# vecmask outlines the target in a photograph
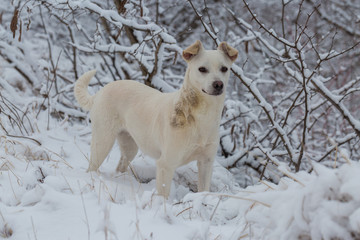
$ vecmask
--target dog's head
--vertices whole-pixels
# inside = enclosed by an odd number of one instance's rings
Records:
[[[238,51],[230,46],[225,42],[221,42],[216,50],[205,50],[202,44],[199,40],[184,50],[182,55],[184,59],[188,64],[188,77],[187,81],[196,88],[197,88],[205,94],[210,95],[217,96],[223,94],[225,88],[226,88],[230,73],[230,68],[232,64],[236,59],[238,55]]]

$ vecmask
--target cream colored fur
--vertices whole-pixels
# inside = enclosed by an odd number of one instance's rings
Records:
[[[79,104],[86,110],[90,110],[92,129],[91,155],[88,171],[94,171],[98,169],[108,154],[116,139],[121,151],[121,156],[117,171],[124,172],[137,153],[139,147],[146,154],[157,160],[157,170],[156,177],[158,194],[168,197],[175,168],[197,159],[198,171],[198,191],[209,191],[213,164],[219,141],[218,129],[225,96],[225,90],[228,80],[231,66],[238,54],[237,50],[222,41],[217,50],[205,50],[199,40],[183,51],[183,57],[188,63],[183,85],[180,90],[172,93],[163,93],[135,81],[124,80],[111,82],[93,96],[88,95],[87,87],[91,79],[95,74],[94,70],[86,73],[77,80],[74,90],[75,96]]]

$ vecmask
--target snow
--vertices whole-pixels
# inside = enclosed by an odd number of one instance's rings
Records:
[[[320,16],[305,25],[302,40],[294,41],[293,29],[298,30],[304,16],[313,10],[313,3],[305,1],[302,11],[293,1],[285,1],[286,32],[282,32],[279,18],[281,14],[262,14],[271,11],[280,13],[281,3],[261,1],[253,4],[260,21],[269,22],[271,29],[252,20],[242,3],[228,2],[223,10],[223,3],[209,2],[209,17],[201,15],[196,9],[201,10],[201,4],[195,4],[195,12],[186,2],[159,1],[160,16],[155,22],[156,6],[150,1],[128,1],[125,13],[119,14],[112,1],[88,0],[77,1],[49,0],[45,1],[7,1],[1,8],[3,22],[10,23],[17,5],[22,9],[18,24],[22,24],[22,41],[13,38],[9,23],[0,25],[0,164],[0,239],[60,240],[67,239],[197,239],[360,239],[360,172],[358,139],[360,126],[357,104],[359,88],[358,72],[355,67],[357,52],[355,41],[359,35],[351,23],[353,17],[347,9],[360,9],[350,1],[339,4],[330,12],[326,3],[318,7]],[[213,41],[223,40],[239,50],[239,58],[232,68],[237,77],[229,80],[232,94],[227,95],[220,128],[221,145],[214,166],[210,192],[197,193],[197,166],[195,161],[178,168],[172,182],[170,197],[166,200],[156,195],[156,161],[139,152],[126,174],[115,173],[115,169],[121,153],[116,145],[101,167],[99,173],[87,173],[91,134],[89,114],[80,110],[73,97],[73,86],[76,76],[94,68],[99,71],[88,91],[97,92],[100,86],[117,79],[129,78],[141,81],[151,74],[151,84],[165,93],[180,88],[186,64],[180,60],[182,50],[196,39],[201,39],[209,50]],[[295,174],[293,162],[297,162],[303,148],[300,171]],[[135,43],[124,31],[125,26],[134,31]],[[341,59],[327,65],[322,63],[341,55]],[[194,18],[197,14],[204,18],[203,24]],[[304,121],[308,130],[302,140]],[[337,38],[329,28],[340,31]],[[315,33],[324,38],[315,42]],[[300,23],[295,19],[301,10]],[[304,78],[309,83],[303,88]],[[308,35],[313,41],[304,41]],[[342,74],[351,75],[352,81]]]
[[[236,185],[231,173],[215,162],[211,192],[195,193],[190,190],[196,187],[196,166],[194,162],[178,169],[173,181],[171,194],[168,201],[155,194],[155,165],[153,160],[139,153],[132,165],[136,178],[130,169],[125,175],[116,173],[115,168],[120,152],[115,146],[98,173],[86,173],[90,136],[90,126],[65,122],[51,122],[49,131],[41,128],[33,137],[41,141],[41,147],[32,141],[2,137],[0,143],[0,236],[6,229],[11,229],[12,235],[9,239],[60,239],[203,239],[292,239],[304,238],[319,239],[351,239],[360,234],[360,193],[357,188],[360,178],[360,163],[350,162],[334,170],[313,162],[313,173],[300,172],[280,179],[278,186],[268,181],[243,189]],[[38,121],[39,126],[46,126]],[[286,165],[279,168],[286,170]]]

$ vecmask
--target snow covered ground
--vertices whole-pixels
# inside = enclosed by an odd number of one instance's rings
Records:
[[[129,170],[126,174],[115,174],[115,167],[120,154],[116,146],[101,168],[101,174],[86,173],[90,136],[90,126],[72,125],[66,122],[52,122],[51,130],[42,129],[46,124],[36,123],[40,132],[32,137],[41,141],[41,146],[29,139],[1,137],[0,146],[0,239],[29,240],[146,239],[315,239],[360,239],[360,163],[350,162],[337,169],[330,169],[318,164],[314,164],[314,171],[310,174],[303,172],[293,175],[292,179],[283,177],[278,185],[267,182],[262,182],[254,186],[243,189],[237,186],[229,172],[218,164],[215,165],[211,193],[195,193],[189,190],[196,184],[196,164],[190,164],[179,169],[174,179],[170,198],[166,200],[155,195],[155,166],[154,161],[139,153],[132,165],[133,172]]]

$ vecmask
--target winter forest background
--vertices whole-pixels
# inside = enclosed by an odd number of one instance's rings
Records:
[[[360,166],[358,162],[360,158],[360,2],[356,0],[328,1],[298,0],[218,1],[202,0],[47,0],[3,0],[0,9],[0,239],[48,239],[49,234],[55,239],[169,239],[245,239],[360,239]],[[214,49],[223,40],[239,51],[239,57],[233,66],[220,128],[221,137],[211,194],[196,194],[196,168],[194,164],[180,169],[174,180],[174,191],[167,203],[154,197],[154,165],[140,153],[127,177],[114,177],[115,162],[120,153],[112,153],[101,175],[85,174],[91,134],[88,114],[80,109],[74,98],[73,89],[75,80],[85,72],[92,69],[97,69],[96,79],[91,82],[89,90],[94,93],[108,82],[120,79],[133,79],[164,92],[174,91],[181,86],[186,65],[181,58],[181,51],[198,39],[202,40],[206,49]],[[42,204],[59,210],[67,209],[80,219],[76,228],[67,220],[52,223],[74,232],[59,231],[58,238],[51,235],[57,230],[44,225],[49,219],[45,217],[49,212]],[[135,208],[137,213],[127,215],[126,229],[121,232],[118,225],[124,209]],[[137,185],[142,186],[143,191],[130,197]],[[131,181],[132,191],[125,187]]]

